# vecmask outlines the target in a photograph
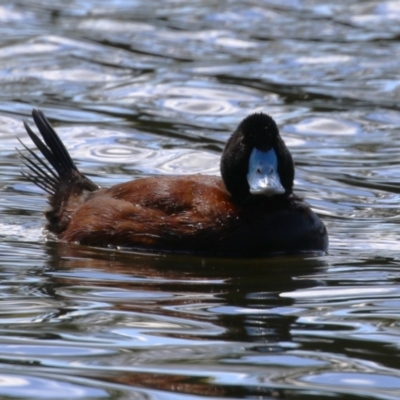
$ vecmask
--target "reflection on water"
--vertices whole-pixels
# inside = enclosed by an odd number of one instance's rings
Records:
[[[398,58],[400,51],[400,8],[397,1],[292,1],[208,2],[94,0],[59,2],[30,0],[0,5],[0,121],[1,125],[0,242],[0,398],[55,398],[73,398],[211,398],[398,399],[400,390],[398,309],[400,305],[398,265],[400,155]],[[226,140],[242,118],[255,111],[269,112],[276,120],[296,162],[295,192],[306,198],[323,219],[330,233],[329,257],[280,257],[260,260],[204,259],[192,257],[132,254],[128,252],[59,244],[42,231],[46,201],[42,192],[21,178],[16,136],[27,142],[21,120],[27,119],[32,107],[39,107],[50,117],[80,168],[103,186],[142,176],[162,174],[218,173],[219,157]]]
[[[242,374],[243,363],[256,365],[272,362],[276,355],[280,360],[285,350],[290,350],[292,338],[291,330],[296,318],[292,299],[279,296],[282,291],[308,288],[319,284],[312,277],[312,273],[325,271],[326,267],[324,260],[296,258],[245,261],[247,274],[243,274],[243,261],[164,256],[157,257],[86,248],[81,246],[47,243],[46,248],[46,263],[39,272],[45,279],[38,280],[36,289],[43,299],[30,307],[29,322],[23,319],[28,312],[27,308],[17,322],[24,332],[24,342],[29,337],[30,346],[17,345],[19,352],[37,360],[48,367],[61,365],[78,368],[87,377],[95,372],[112,382],[175,391],[178,384],[182,385],[181,392],[196,394],[230,394],[236,384],[236,377]],[[57,336],[53,338],[45,356],[35,353],[33,346],[54,323],[59,327]],[[226,382],[205,385],[192,382],[194,376],[209,380],[220,379],[215,368],[220,363],[226,366]],[[42,327],[40,335],[32,326],[32,320]],[[56,346],[72,348],[68,355]],[[10,326],[14,323],[0,313],[0,324],[3,317]],[[9,308],[14,309],[18,306],[10,301]],[[199,370],[193,363],[203,365]],[[110,371],[121,373],[109,376]],[[22,341],[14,338],[14,343]]]

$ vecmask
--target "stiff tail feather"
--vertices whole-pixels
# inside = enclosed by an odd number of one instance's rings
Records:
[[[70,200],[76,202],[81,197],[83,201],[85,197],[84,192],[92,192],[98,190],[99,186],[94,183],[78,170],[66,148],[61,140],[41,110],[32,110],[32,116],[42,138],[42,139],[32,130],[25,121],[24,124],[26,130],[31,139],[45,159],[42,159],[35,151],[31,149],[21,141],[20,142],[28,153],[27,155],[18,150],[26,170],[21,172],[25,178],[35,184],[50,195],[49,200],[52,209],[46,213],[49,223],[48,228],[53,232],[60,232],[68,222],[70,216],[65,214],[63,210]]]

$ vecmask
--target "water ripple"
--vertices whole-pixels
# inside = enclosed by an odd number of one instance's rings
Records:
[[[398,67],[399,7],[396,1],[308,2],[298,0],[249,2],[179,1],[72,0],[64,3],[29,0],[0,6],[1,154],[0,332],[1,342],[0,396],[10,398],[53,398],[56,390],[59,398],[126,398],[148,399],[248,398],[397,399],[399,392],[399,318],[398,252],[400,188],[399,90]],[[16,136],[29,143],[22,124],[34,106],[48,115],[80,169],[103,186],[154,174],[219,174],[219,159],[225,143],[242,118],[253,112],[264,111],[274,116],[296,163],[295,193],[305,198],[322,217],[330,233],[330,255],[323,257],[281,257],[259,260],[205,259],[194,257],[135,253],[127,249],[102,249],[59,243],[43,229],[46,200],[43,192],[21,178]]]

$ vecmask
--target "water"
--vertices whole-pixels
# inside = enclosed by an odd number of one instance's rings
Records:
[[[400,288],[399,225],[400,181],[400,110],[398,105],[400,54],[400,4],[396,1],[359,0],[328,2],[317,0],[199,1],[89,0],[82,1],[17,0],[0,3],[0,169],[1,173],[0,192],[0,399],[197,399],[201,398],[316,399],[398,399],[400,395]],[[21,178],[17,136],[29,144],[21,120],[28,120],[32,106],[42,109],[51,119],[80,168],[104,187],[136,177],[161,174],[218,173],[218,161],[225,142],[242,118],[254,111],[268,111],[276,120],[296,162],[295,192],[308,200],[327,225],[330,236],[330,254],[323,257],[281,257],[257,260],[237,260],[139,254],[58,243],[43,231],[46,198],[41,191]]]

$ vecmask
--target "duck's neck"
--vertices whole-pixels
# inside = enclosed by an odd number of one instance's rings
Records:
[[[270,205],[270,206],[283,203],[292,193],[287,193],[270,196],[258,195],[253,195],[249,193],[239,196],[232,196],[232,201],[238,205],[247,207],[259,205],[263,204],[267,206]]]

